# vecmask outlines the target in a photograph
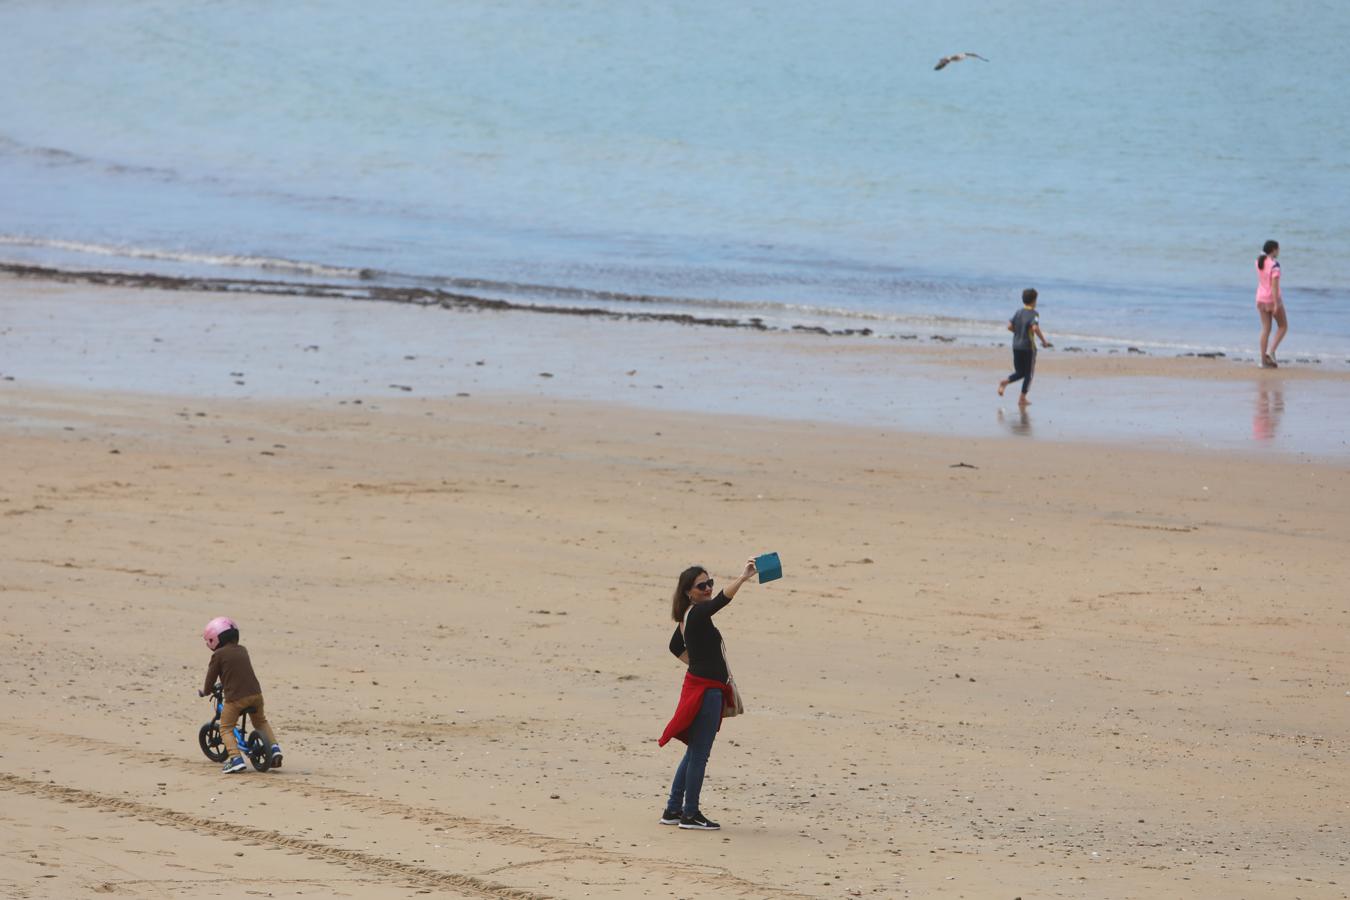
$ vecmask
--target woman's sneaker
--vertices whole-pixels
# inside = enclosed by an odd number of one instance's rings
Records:
[[[663,813],[658,823],[662,825],[678,825],[683,817],[679,809],[667,809]]]
[[[679,822],[679,828],[683,829],[704,830],[715,830],[720,829],[720,825],[709,820],[699,812],[692,815],[682,816]]]
[[[269,763],[269,768],[274,769],[282,767],[283,760],[283,756],[279,745],[274,744],[271,748]]]
[[[231,774],[246,771],[247,765],[242,757],[235,757],[227,762],[224,766],[222,771],[226,774]]]

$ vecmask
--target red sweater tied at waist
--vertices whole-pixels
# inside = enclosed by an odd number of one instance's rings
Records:
[[[694,722],[701,708],[704,692],[713,689],[722,690],[723,703],[722,710],[724,719],[728,704],[732,702],[732,689],[730,685],[711,679],[703,678],[686,673],[676,710],[659,741],[659,746],[664,746],[672,737],[688,744],[687,732]],[[720,732],[721,718],[718,727]]]

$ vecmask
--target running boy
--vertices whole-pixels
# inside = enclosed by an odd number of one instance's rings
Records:
[[[200,697],[209,694],[218,679],[222,686],[223,702],[219,725],[222,739],[229,755],[222,772],[229,774],[241,772],[247,768],[234,734],[234,726],[245,709],[251,709],[249,716],[270,747],[270,769],[282,766],[282,753],[264,713],[264,699],[247,651],[238,641],[239,635],[237,624],[229,617],[217,617],[209,622],[202,633],[205,643],[213,651]]]
[[[1008,384],[1022,380],[1022,385],[1019,406],[1026,407],[1030,402],[1027,397],[1034,372],[1036,352],[1033,336],[1039,340],[1042,347],[1048,348],[1052,346],[1045,338],[1039,327],[1036,306],[1038,294],[1034,288],[1026,288],[1022,294],[1023,308],[1017,311],[1008,323],[1008,330],[1013,333],[1012,349],[1015,373],[1000,381],[997,394],[1002,397]]]

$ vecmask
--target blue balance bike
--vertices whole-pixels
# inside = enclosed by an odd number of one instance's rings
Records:
[[[223,707],[223,691],[221,683],[216,683],[210,696],[214,699],[214,716],[212,721],[202,725],[199,731],[199,744],[204,755],[213,762],[222,763],[227,759],[227,750],[220,731],[220,719]],[[246,707],[240,719],[232,728],[238,746],[257,771],[264,772],[270,768],[269,750],[261,733],[255,730],[245,738],[249,715],[255,711],[252,707]]]

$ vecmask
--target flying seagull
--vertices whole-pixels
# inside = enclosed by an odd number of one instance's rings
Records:
[[[950,64],[970,58],[978,59],[986,62],[990,61],[974,52],[963,52],[944,57],[938,62],[934,68],[936,70],[940,70]]]

